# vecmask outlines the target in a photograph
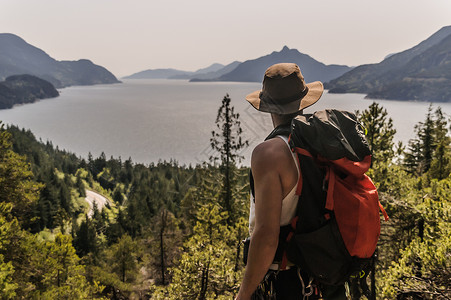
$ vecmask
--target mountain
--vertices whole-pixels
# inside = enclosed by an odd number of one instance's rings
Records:
[[[196,71],[195,71],[193,75],[200,74],[204,74],[214,72],[216,72],[224,68],[224,65],[217,63],[215,63],[205,68],[202,68]]]
[[[16,104],[31,103],[39,99],[51,98],[59,96],[58,92],[50,82],[31,75],[14,75],[6,78],[6,80],[0,83],[0,109],[11,108]]]
[[[190,75],[192,72],[185,71],[173,69],[169,68],[170,69],[152,69],[141,71],[125,77],[122,78],[127,79],[167,79],[174,76],[183,75]]]
[[[296,63],[300,68],[307,82],[317,81],[317,80],[325,82],[338,77],[352,69],[351,67],[340,65],[326,65],[317,61],[308,55],[301,53],[295,49],[290,49],[286,46],[279,52],[272,52],[271,54],[255,59],[246,61],[240,64],[230,72],[219,77],[215,80],[222,81],[257,82],[261,82],[267,68],[272,65],[278,63],[287,62]]]
[[[169,79],[190,79],[194,77],[201,76],[204,74],[208,73],[212,73],[216,72],[220,70],[224,67],[224,65],[217,63],[215,63],[205,68],[202,68],[194,72],[186,72],[189,74],[179,75],[174,75],[169,77]]]
[[[139,72],[123,78],[125,79],[181,79],[204,78],[208,79],[215,78],[224,74],[227,72],[231,71],[230,66],[236,62],[226,66],[218,63],[215,63],[205,68],[202,68],[194,72],[174,69],[151,69]]]
[[[27,74],[35,75],[52,83],[55,87],[60,88],[75,85],[86,85],[115,83],[119,82],[113,74],[106,69],[91,62],[91,61],[84,59],[76,61],[58,61],[54,59],[42,50],[25,42],[23,39],[13,34],[5,33],[0,34],[0,80],[4,80],[7,77],[12,75]]]
[[[241,64],[241,62],[237,61],[235,61],[231,63],[216,71],[207,73],[197,74],[192,75],[190,80],[191,82],[202,81],[207,81],[214,80],[222,76],[223,75],[228,73],[234,70],[237,66]]]
[[[370,64],[359,66],[342,76],[331,81],[325,85],[331,93],[367,93],[369,98],[375,98],[405,100],[451,101],[451,25],[443,28],[421,43],[405,51],[388,56],[382,62],[375,64]]]

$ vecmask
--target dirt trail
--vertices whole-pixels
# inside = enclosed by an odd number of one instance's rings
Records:
[[[101,211],[107,203],[109,203],[108,199],[107,199],[103,196],[95,192],[90,190],[86,190],[86,196],[85,201],[87,201],[90,206],[90,209],[88,213],[88,217],[92,217],[93,213],[93,207],[94,203],[96,203],[98,210]]]

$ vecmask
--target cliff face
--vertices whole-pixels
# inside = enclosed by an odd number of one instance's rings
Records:
[[[39,99],[58,97],[59,93],[50,82],[31,75],[16,75],[8,77],[5,81],[0,82],[0,109],[10,108],[17,104],[31,103]]]
[[[19,37],[12,34],[0,34],[0,80],[4,80],[7,76],[22,74],[32,74],[48,81],[58,88],[74,85],[87,85],[117,83],[119,82],[113,74],[106,69],[93,63],[89,60],[69,61],[57,61],[40,49],[29,44]]]

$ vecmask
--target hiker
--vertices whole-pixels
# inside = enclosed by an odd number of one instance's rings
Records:
[[[270,138],[255,147],[252,154],[251,161],[252,182],[254,193],[251,197],[249,223],[250,241],[244,277],[236,300],[261,299],[320,299],[319,289],[309,283],[309,277],[301,270],[288,261],[284,270],[281,270],[280,254],[275,254],[278,249],[280,226],[288,225],[295,215],[298,199],[296,192],[298,181],[300,174],[296,154],[291,151],[288,141],[291,120],[302,112],[306,108],[317,102],[323,93],[323,84],[318,81],[306,84],[299,68],[296,64],[288,63],[281,63],[269,67],[265,72],[262,89],[246,96],[246,100],[255,108],[262,112],[270,113],[275,130]],[[347,299],[344,284],[322,292],[322,299]]]

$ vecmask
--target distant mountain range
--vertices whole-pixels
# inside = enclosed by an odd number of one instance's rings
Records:
[[[75,85],[86,85],[115,83],[119,82],[113,74],[103,67],[96,65],[89,60],[83,59],[76,61],[57,61],[42,50],[27,43],[21,38],[13,34],[4,33],[0,35],[0,81],[11,75],[28,74],[33,75],[51,82],[55,87],[60,88]]]
[[[381,63],[362,65],[357,67],[342,76],[332,80],[325,85],[330,93],[365,93],[370,98],[404,100],[417,100],[428,101],[451,102],[451,26],[447,26],[442,28],[427,39],[414,47],[399,53],[388,55]]]
[[[208,67],[200,69],[194,72],[180,70],[174,69],[152,69],[146,70],[124,77],[124,79],[187,79],[196,81],[199,80],[209,80],[217,78],[231,71],[237,66],[241,63],[237,61],[232,63],[225,66],[216,62]]]
[[[0,109],[12,108],[15,104],[32,103],[38,99],[51,98],[59,96],[58,92],[50,82],[31,75],[16,75],[8,77],[5,81],[0,82]]]
[[[237,61],[225,66],[219,64],[215,64],[207,68],[199,70],[195,72],[190,72],[172,69],[165,69],[147,70],[125,77],[127,79],[158,78],[175,79],[190,79],[190,81],[227,81],[250,82],[261,82],[263,78],[265,70],[270,66],[276,63],[291,62],[298,64],[307,82],[319,80],[325,82],[338,77],[352,69],[351,67],[340,65],[326,65],[305,54],[300,53],[297,49],[289,49],[286,45],[280,52],[272,52],[271,54],[255,59],[246,61],[241,63]]]

